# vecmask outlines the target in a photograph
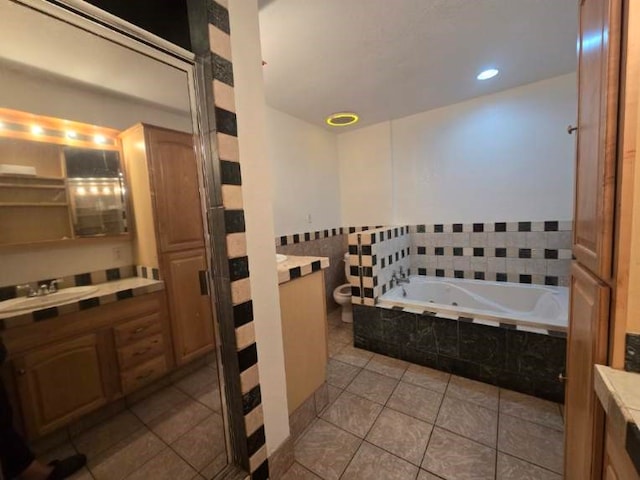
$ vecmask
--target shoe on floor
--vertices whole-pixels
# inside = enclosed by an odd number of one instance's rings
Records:
[[[81,469],[86,465],[87,459],[85,455],[81,454],[77,454],[61,460],[54,460],[48,464],[53,467],[53,470],[47,478],[47,480],[63,480],[68,478]]]

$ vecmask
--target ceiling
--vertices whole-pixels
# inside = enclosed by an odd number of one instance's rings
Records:
[[[345,127],[342,131],[401,117],[575,71],[576,66],[577,4],[574,0],[260,0],[260,22],[267,103],[273,107],[314,124],[324,125],[324,118],[334,112],[349,110],[360,113],[361,121],[356,127]],[[483,69],[494,66],[501,70],[498,77],[482,82],[475,79]]]
[[[0,0],[0,62],[13,68],[25,67],[97,89],[136,99],[179,112],[190,112],[188,85],[186,73],[71,25],[6,0]]]

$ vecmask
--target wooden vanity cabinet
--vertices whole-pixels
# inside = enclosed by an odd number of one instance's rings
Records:
[[[120,135],[128,173],[135,188],[132,192],[132,199],[136,213],[135,218],[135,230],[144,233],[135,239],[136,263],[159,269],[166,288],[171,324],[172,340],[177,364],[182,365],[215,349],[214,318],[207,283],[207,260],[205,248],[205,236],[198,167],[191,134],[166,129],[138,123]]]
[[[214,334],[213,315],[208,292],[208,286],[205,273],[207,268],[207,263],[204,249],[182,252],[172,252],[164,256],[166,281],[167,288],[172,294],[172,300],[170,304],[171,323],[177,364],[184,364],[210,351],[214,345]]]
[[[6,367],[14,373],[6,378],[11,397],[15,399],[26,436],[32,440],[52,432],[96,409],[136,390],[172,370],[175,366],[164,292],[156,292],[47,320],[5,330],[2,337],[10,355]]]
[[[17,388],[20,396],[25,429],[29,437],[38,437],[54,431],[75,419],[106,404],[109,400],[108,391],[105,384],[102,365],[107,358],[101,358],[100,343],[109,340],[102,334],[92,333],[33,350],[14,361]]]

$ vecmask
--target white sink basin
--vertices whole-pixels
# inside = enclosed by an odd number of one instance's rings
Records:
[[[52,294],[36,297],[22,297],[0,302],[0,314],[16,312],[23,310],[37,310],[53,306],[62,304],[88,296],[98,291],[98,287],[91,286],[76,287],[66,288]]]
[[[288,257],[286,255],[280,254],[276,254],[276,259],[278,264],[279,263],[286,261]]]

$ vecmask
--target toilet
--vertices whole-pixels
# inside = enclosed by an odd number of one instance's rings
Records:
[[[346,323],[353,323],[351,296],[351,286],[349,282],[341,285],[334,289],[333,294],[334,300],[342,307],[342,321]],[[344,257],[345,271],[346,278],[348,279],[350,275],[349,253],[345,253]]]

